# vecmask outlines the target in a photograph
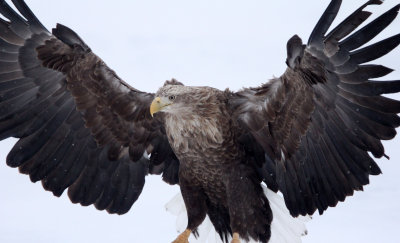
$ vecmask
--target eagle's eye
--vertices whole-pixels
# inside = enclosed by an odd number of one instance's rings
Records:
[[[175,100],[176,96],[172,95],[167,98],[171,101]]]

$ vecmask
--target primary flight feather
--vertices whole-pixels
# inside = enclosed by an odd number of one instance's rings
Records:
[[[286,205],[292,216],[312,214],[317,210],[321,213],[369,183],[369,176],[382,173],[368,152],[378,158],[386,156],[381,141],[392,139],[396,134],[395,128],[400,125],[400,102],[381,95],[400,91],[400,81],[373,81],[393,71],[386,67],[367,63],[387,54],[400,44],[400,34],[371,45],[363,46],[390,24],[397,15],[400,7],[396,6],[375,20],[355,31],[371,14],[364,7],[383,3],[378,0],[370,0],[328,33],[330,27],[340,7],[341,1],[333,0],[319,21],[306,44],[296,35],[287,42],[287,70],[280,76],[256,88],[245,88],[237,92],[223,91],[209,87],[189,87],[175,80],[168,81],[155,94],[139,91],[123,81],[69,28],[59,24],[51,33],[46,30],[23,1],[13,0],[17,13],[5,1],[1,1],[0,12],[5,18],[0,22],[0,138],[16,137],[20,139],[8,155],[7,164],[29,175],[32,181],[42,181],[43,187],[58,196],[66,189],[72,202],[84,205],[94,204],[97,209],[120,214],[126,213],[141,193],[146,174],[161,174],[168,184],[179,184],[188,214],[188,228],[173,242],[184,243],[208,215],[216,230],[225,241],[232,235],[232,243],[251,238],[260,242],[268,242],[271,236],[270,226],[273,216],[268,200],[261,186],[263,182],[272,190],[282,192]]]

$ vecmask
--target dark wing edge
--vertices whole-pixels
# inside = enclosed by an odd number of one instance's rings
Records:
[[[369,175],[376,175],[382,172],[367,152],[378,158],[386,156],[381,140],[389,140],[395,137],[396,129],[400,124],[400,102],[381,95],[400,92],[400,81],[380,81],[372,80],[386,75],[393,70],[381,65],[365,64],[385,55],[400,44],[400,35],[396,35],[368,46],[362,47],[376,36],[394,20],[398,13],[400,5],[396,6],[362,28],[354,32],[371,14],[363,9],[369,5],[383,3],[376,0],[369,1],[347,18],[329,33],[326,34],[340,8],[341,0],[332,0],[312,33],[307,45],[303,45],[301,39],[295,36],[290,39],[287,46],[288,53],[287,62],[288,68],[282,76],[256,88],[247,88],[233,94],[230,103],[235,116],[247,132],[242,141],[249,158],[258,164],[259,171],[268,187],[275,191],[280,190],[284,197],[286,205],[293,216],[312,214],[318,209],[320,213],[342,201],[356,190],[362,190],[364,185],[369,184]]]
[[[119,214],[127,213],[142,191],[147,173],[163,174],[163,179],[170,184],[178,183],[177,174],[179,163],[168,144],[158,121],[149,119],[145,113],[152,98],[152,94],[144,93],[131,88],[117,77],[114,72],[107,67],[73,31],[62,25],[53,30],[53,35],[46,30],[22,0],[12,0],[19,13],[15,12],[5,1],[0,1],[0,30],[0,140],[15,136],[19,140],[7,156],[7,164],[12,167],[18,167],[21,173],[29,174],[32,182],[41,181],[44,188],[59,197],[68,187],[68,195],[72,202],[86,206],[94,204],[97,209]],[[89,77],[94,88],[98,88],[98,93],[86,88],[78,80],[70,79],[73,75]],[[93,61],[80,66],[73,62],[79,59]],[[111,106],[108,100],[113,93],[118,95]],[[59,56],[55,55],[62,50],[71,55]],[[38,59],[38,54],[47,59],[42,61]],[[145,156],[145,152],[151,154],[150,160]],[[80,70],[85,73],[80,75]]]

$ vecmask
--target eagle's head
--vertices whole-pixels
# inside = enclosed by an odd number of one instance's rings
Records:
[[[194,111],[201,112],[203,106],[209,106],[212,102],[213,97],[218,90],[208,87],[200,87],[186,86],[179,84],[166,84],[157,91],[155,98],[151,104],[150,109],[150,113],[153,117],[153,115],[158,112],[162,112],[174,114],[186,114],[196,112]]]

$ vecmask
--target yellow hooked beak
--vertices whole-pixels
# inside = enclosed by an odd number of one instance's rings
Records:
[[[157,97],[152,101],[150,108],[150,113],[153,118],[154,113],[156,113],[162,110],[163,108],[172,104],[173,103],[168,100],[169,99]]]
[[[156,97],[152,102],[150,108],[150,113],[153,118],[153,114],[156,113],[162,109],[161,99],[160,97]]]

